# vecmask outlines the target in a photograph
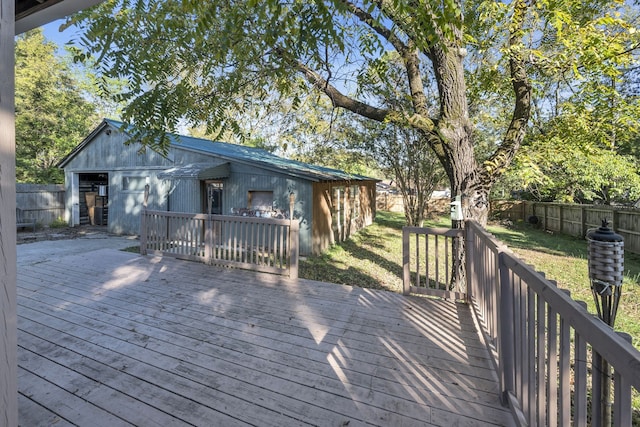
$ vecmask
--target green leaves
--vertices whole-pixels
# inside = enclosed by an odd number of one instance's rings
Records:
[[[487,174],[478,160],[491,159],[493,170],[504,171],[521,143],[532,107],[536,126],[568,147],[590,134],[599,148],[614,133],[633,129],[628,123],[637,119],[632,100],[604,90],[622,83],[625,69],[636,63],[639,35],[632,23],[639,10],[626,15],[619,0],[550,0],[504,2],[492,0],[290,0],[207,1],[187,0],[112,0],[71,19],[84,30],[83,50],[75,55],[77,60],[93,65],[104,82],[126,78],[127,85],[110,92],[113,99],[127,103],[121,117],[148,131],[139,137],[161,151],[167,146],[153,138],[184,125],[238,140],[255,137],[256,132],[247,130],[251,108],[267,100],[300,110],[310,94],[323,94],[330,103],[378,121],[421,129],[424,143],[437,152],[451,176],[465,183],[482,178],[484,186],[492,184],[498,174]],[[546,171],[543,160],[532,153],[519,164],[537,165],[530,171]],[[585,132],[586,118],[597,123],[598,131]],[[279,135],[290,147],[296,138]],[[113,87],[103,83],[101,90],[107,94]],[[542,137],[536,134],[530,145]],[[575,103],[575,111],[566,106]],[[526,179],[534,183],[534,174]]]
[[[57,46],[45,40],[41,30],[35,30],[17,37],[15,46],[16,62],[16,177],[18,182],[43,183],[64,183],[63,171],[57,168],[57,163],[82,140],[98,120],[92,105],[85,99],[69,65],[55,55]]]

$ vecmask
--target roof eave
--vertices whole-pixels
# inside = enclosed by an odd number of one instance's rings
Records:
[[[16,35],[65,17],[84,9],[94,6],[102,2],[104,0],[38,0],[35,2],[31,2],[24,0],[15,0],[19,7],[20,6],[19,2],[26,5],[24,8],[18,7],[16,10],[15,33]]]

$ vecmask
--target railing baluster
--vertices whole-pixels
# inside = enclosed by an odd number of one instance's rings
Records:
[[[233,223],[230,221],[225,221],[225,237],[226,235],[225,251],[224,260],[232,261],[233,260],[232,255],[232,227]]]
[[[574,335],[574,377],[574,418],[573,423],[574,427],[578,427],[587,425],[587,342],[577,331]],[[582,300],[577,302],[586,310],[586,304]]]
[[[536,305],[537,311],[536,315],[537,325],[536,337],[537,347],[536,354],[537,364],[536,369],[537,373],[536,390],[536,394],[538,399],[536,409],[537,416],[536,425],[541,426],[547,425],[546,410],[547,406],[546,395],[546,389],[545,385],[546,381],[546,351],[545,347],[547,342],[546,325],[546,305],[540,296],[536,297]]]
[[[520,326],[519,339],[520,348],[519,352],[518,363],[519,370],[520,386],[519,396],[521,396],[523,408],[522,409],[527,417],[527,419],[530,409],[528,406],[529,402],[528,395],[528,378],[527,369],[528,365],[527,360],[528,359],[527,336],[526,297],[526,289],[522,290],[525,287],[520,278],[518,278],[518,290],[519,314],[518,325]]]
[[[268,234],[269,238],[268,243],[268,250],[267,254],[268,258],[267,264],[268,266],[272,266],[273,264],[272,259],[273,261],[273,228],[270,224],[268,227]]]
[[[548,412],[548,426],[558,426],[558,379],[559,375],[558,368],[558,347],[557,314],[552,307],[548,307],[547,314],[547,332],[548,336],[547,353],[547,362],[548,378],[546,394],[547,394]]]
[[[283,268],[284,243],[284,236],[283,227],[279,225],[275,226],[278,228],[279,234],[279,253],[278,260],[279,258],[279,263],[278,268]]]
[[[571,422],[571,369],[570,365],[571,349],[571,332],[569,323],[564,317],[560,317],[560,362],[559,366],[560,374],[560,404],[559,413],[560,417],[559,421],[561,426],[569,426]]]
[[[528,370],[528,388],[527,395],[529,400],[528,404],[529,410],[529,418],[531,426],[536,425],[536,377],[535,373],[536,367],[536,337],[535,333],[536,329],[535,295],[529,286],[527,286],[527,340],[527,353],[526,351]]]
[[[251,222],[249,225],[250,240],[249,245],[250,249],[249,254],[249,261],[247,262],[254,264],[256,263],[255,254],[256,256],[255,243],[255,229],[256,223]]]
[[[429,256],[429,246],[430,240],[432,240],[428,234],[425,234],[425,287],[427,288],[431,288],[429,272],[430,263],[428,262],[430,261]]]
[[[421,263],[420,254],[420,234],[416,233],[415,238],[415,259],[416,261],[415,286],[419,288],[420,286],[420,261]],[[425,236],[426,239],[428,239],[428,236]]]
[[[445,289],[450,287],[449,286],[450,282],[449,279],[450,269],[448,268],[449,264],[449,251],[452,249],[450,245],[450,240],[448,236],[445,236],[445,244],[444,248],[445,260],[444,264],[445,268]],[[456,266],[457,268],[457,263]]]

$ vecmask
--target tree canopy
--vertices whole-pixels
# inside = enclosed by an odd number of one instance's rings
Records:
[[[57,163],[82,140],[96,123],[97,117],[93,106],[84,99],[69,67],[56,53],[57,45],[46,40],[41,30],[33,30],[17,37],[15,46],[16,62],[16,95],[15,99],[16,117],[16,178],[18,182],[39,183],[61,183],[65,181],[62,171],[57,168]]]
[[[622,65],[630,63],[638,47],[638,34],[633,24],[620,13],[623,3],[615,0],[599,0],[586,3],[581,0],[496,2],[492,0],[366,0],[286,1],[112,0],[71,19],[84,31],[77,59],[93,64],[104,79],[128,78],[128,87],[114,98],[127,104],[122,117],[146,132],[135,136],[158,149],[165,149],[164,130],[175,130],[181,124],[204,125],[210,134],[231,130],[239,134],[243,112],[256,100],[260,101],[276,94],[296,106],[304,96],[317,91],[327,97],[334,108],[340,108],[377,122],[414,130],[436,155],[449,179],[453,196],[460,195],[466,216],[484,221],[488,210],[488,194],[495,181],[509,166],[524,139],[534,107],[541,113],[549,106],[534,104],[536,94],[547,93],[555,80],[558,90],[568,89],[562,82],[596,77],[619,78]]]

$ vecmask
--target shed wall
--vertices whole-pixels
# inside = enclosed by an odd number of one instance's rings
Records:
[[[74,157],[67,165],[65,169],[70,168],[76,170],[87,171],[123,169],[136,169],[154,166],[164,169],[172,166],[173,162],[167,158],[149,148],[145,149],[138,143],[124,144],[128,141],[128,136],[110,127],[108,127],[95,136],[92,142],[84,147],[81,154]]]
[[[231,208],[248,208],[248,196],[250,191],[272,191],[274,196],[274,208],[289,214],[289,196],[291,192],[295,194],[294,218],[300,220],[300,255],[310,255],[312,249],[311,244],[312,238],[311,234],[313,194],[312,186],[309,181],[292,177],[244,164],[231,163],[231,176],[225,183],[225,188],[223,194],[223,208],[225,214],[229,213]]]
[[[203,211],[203,202],[201,192],[201,185],[200,181],[196,179],[179,178],[172,180],[166,180],[166,189],[168,193],[168,202],[167,210],[175,212],[196,213],[207,213]]]
[[[92,141],[84,147],[81,154],[72,158],[65,166],[65,219],[73,225],[73,211],[79,203],[79,193],[72,187],[78,183],[78,174],[87,173],[108,173],[108,201],[108,231],[119,234],[139,234],[140,214],[144,198],[144,184],[148,181],[150,185],[149,207],[153,209],[165,210],[167,205],[165,183],[157,179],[157,174],[171,166],[171,161],[151,149],[141,150],[141,145],[137,143],[126,145],[127,136],[112,128],[108,127],[94,137]],[[128,189],[123,188],[125,178],[133,178],[138,184]]]
[[[150,184],[149,209],[194,213],[204,213],[206,202],[201,180],[193,177],[177,177],[173,179],[158,179],[158,174],[173,166],[214,161],[215,156],[173,146],[166,158],[150,149],[141,151],[141,145],[136,143],[125,145],[127,137],[116,129],[108,127],[97,134],[65,167],[66,189],[66,218],[71,221],[73,206],[77,202],[78,192],[73,193],[73,184],[81,173],[107,173],[109,180],[108,228],[111,232],[121,234],[138,234],[144,194],[144,181]],[[295,194],[294,217],[300,221],[300,255],[307,255],[321,252],[332,244],[344,240],[361,228],[372,223],[375,215],[375,181],[339,182],[320,184],[279,172],[242,163],[230,161],[230,176],[223,180],[222,206],[224,214],[230,214],[232,209],[249,208],[249,192],[266,191],[274,193],[273,208],[289,214],[290,194]],[[334,188],[341,186],[347,188],[358,184],[360,214],[353,217],[341,215],[339,227],[332,213],[337,201],[332,200]],[[339,197],[347,197],[339,205],[344,207],[353,204],[348,190]],[[125,188],[124,179],[136,183],[135,188]],[[320,223],[313,226],[316,217]]]
[[[109,213],[108,228],[110,232],[117,234],[139,234],[142,210],[144,201],[144,185],[148,177],[150,191],[148,203],[149,209],[160,210],[167,210],[167,183],[157,179],[158,170],[131,170],[127,169],[109,172]],[[138,185],[128,189],[123,188],[123,181],[125,177],[130,178],[137,178]]]
[[[223,214],[230,214],[232,209],[236,210],[249,208],[249,193],[253,191],[266,191],[273,192],[274,197],[273,208],[289,214],[289,194],[293,192],[295,196],[294,217],[300,220],[300,255],[311,254],[312,192],[311,184],[307,181],[253,166],[230,162],[230,176],[222,181],[224,186],[222,200]],[[178,178],[167,182],[167,186],[169,205],[169,210],[177,212],[204,213],[206,204],[203,199],[205,197],[200,180],[193,178]],[[175,150],[174,160],[179,164],[200,163],[213,160],[211,156],[206,156],[182,150]]]
[[[375,181],[357,181],[353,182],[347,181],[313,183],[313,208],[312,253],[317,254],[321,253],[332,245],[345,240],[361,229],[373,223],[376,212],[376,207],[375,203],[376,195]],[[354,185],[358,187],[357,195],[351,190]],[[354,208],[359,214],[353,215]]]

